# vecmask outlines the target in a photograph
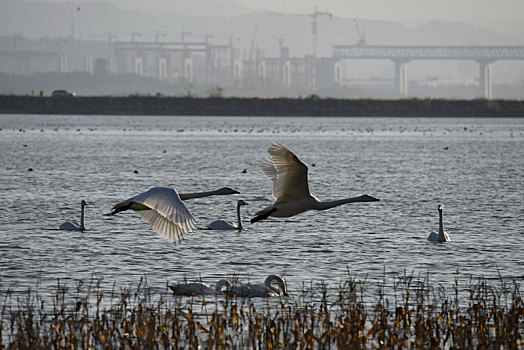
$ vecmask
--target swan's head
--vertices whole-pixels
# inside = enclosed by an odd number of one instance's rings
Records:
[[[216,192],[217,195],[225,195],[237,194],[241,193],[231,188],[228,187],[225,187],[218,189]]]
[[[366,194],[362,196],[361,197],[362,201],[365,202],[380,201],[380,199],[374,197]]]
[[[89,204],[84,200],[82,200],[81,203],[82,206],[86,206]]]
[[[285,296],[288,296],[287,289],[287,284],[284,278],[278,275],[269,275],[266,279],[264,284],[268,287],[273,288],[271,285],[272,282],[276,282],[280,289],[282,294]]]
[[[231,284],[228,280],[224,279],[220,279],[216,284],[215,288],[217,292],[224,292],[228,290],[231,286]],[[226,288],[225,289],[225,290],[222,289]]]
[[[443,206],[441,205],[438,206],[438,211],[441,212],[443,211]]]
[[[238,206],[242,206],[247,205],[249,204],[243,200],[239,200],[237,203]]]

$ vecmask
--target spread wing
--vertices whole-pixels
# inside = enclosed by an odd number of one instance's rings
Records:
[[[266,158],[262,163],[262,170],[273,183],[273,196],[277,202],[286,202],[309,197],[310,195],[307,176],[308,168],[294,153],[282,145],[275,141],[268,150],[270,157]]]
[[[180,198],[176,190],[162,187],[156,187],[120,203],[116,204],[113,208],[112,214],[129,209],[135,210],[142,218],[152,225],[154,231],[170,242],[177,244],[183,238],[183,234],[193,231],[196,227],[196,222],[189,211]]]
[[[268,178],[272,183],[272,195],[275,200],[277,199],[277,185],[276,187],[277,181],[277,171],[273,164],[272,159],[268,156],[262,161],[261,165],[261,169]]]

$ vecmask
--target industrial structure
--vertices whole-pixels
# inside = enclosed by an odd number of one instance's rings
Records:
[[[343,80],[343,60],[388,60],[394,63],[394,76],[392,89],[397,96],[408,96],[408,62],[415,60],[468,60],[479,65],[479,97],[490,99],[493,95],[491,66],[497,60],[524,60],[524,46],[402,46],[368,45],[356,22],[360,42],[350,45],[334,45],[331,57],[316,57],[317,16],[331,16],[326,12],[316,12],[312,15],[312,54],[301,57],[293,57],[283,38],[279,36],[279,53],[278,57],[266,57],[263,49],[255,46],[253,38],[248,54],[242,57],[240,49],[235,44],[235,38],[230,38],[227,44],[214,44],[207,35],[201,40],[187,40],[188,33],[182,33],[180,41],[162,41],[160,32],[156,34],[153,41],[137,40],[140,34],[132,33],[129,41],[114,41],[114,36],[109,35],[107,42],[99,41],[97,45],[92,42],[57,40],[43,47],[25,46],[20,43],[22,39],[13,37],[12,46],[0,45],[0,71],[10,71],[22,74],[34,73],[37,66],[47,71],[71,72],[80,70],[94,74],[133,74],[175,83],[244,87],[278,87],[282,89],[299,89],[313,93],[321,89],[341,87]]]

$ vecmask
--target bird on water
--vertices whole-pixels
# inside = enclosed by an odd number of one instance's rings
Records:
[[[82,231],[86,230],[85,223],[85,208],[88,204],[85,200],[81,200],[81,210],[80,223],[79,223],[75,221],[67,221],[60,225],[60,230],[73,231]]]
[[[238,200],[237,205],[237,218],[238,224],[236,224],[230,221],[220,220],[216,220],[209,224],[208,228],[212,230],[236,230],[241,231],[245,228],[243,228],[241,216],[240,211],[240,207],[249,204],[243,200]]]
[[[439,231],[437,232],[434,231],[430,233],[429,238],[428,236],[428,241],[439,242],[447,242],[451,241],[447,232],[444,231],[443,222],[443,206],[439,204],[438,208],[439,214]]]

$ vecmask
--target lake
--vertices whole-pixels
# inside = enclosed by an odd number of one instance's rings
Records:
[[[280,274],[286,277],[291,295],[298,293],[304,283],[323,281],[333,288],[348,275],[375,283],[405,272],[428,277],[431,283],[450,285],[458,273],[464,280],[472,277],[524,279],[524,119],[422,118],[184,117],[114,116],[0,115],[0,195],[0,282],[18,292],[29,288],[53,292],[59,279],[72,282],[96,278],[108,285],[124,286],[136,284],[144,275],[152,287],[165,289],[166,283],[196,278],[214,284],[219,278],[235,276],[244,282],[262,281],[268,274]],[[320,212],[311,211],[288,219],[271,219],[252,224],[248,221],[257,211],[272,203],[271,185],[258,166],[274,140],[291,149],[309,168],[310,191],[320,199],[329,200],[368,194],[380,198],[380,202],[350,204]],[[227,185],[241,191],[239,195],[202,198],[185,202],[200,227],[176,246],[163,239],[134,212],[125,212],[111,217],[103,216],[116,203],[157,186],[175,187],[179,192],[209,191]],[[210,231],[205,226],[217,219],[236,220],[236,203],[239,198],[250,204],[242,208],[245,231]],[[89,203],[86,214],[87,232],[58,231],[61,222],[79,218],[82,198]],[[452,241],[441,244],[426,241],[430,232],[438,229],[438,204],[444,205],[444,227]]]

